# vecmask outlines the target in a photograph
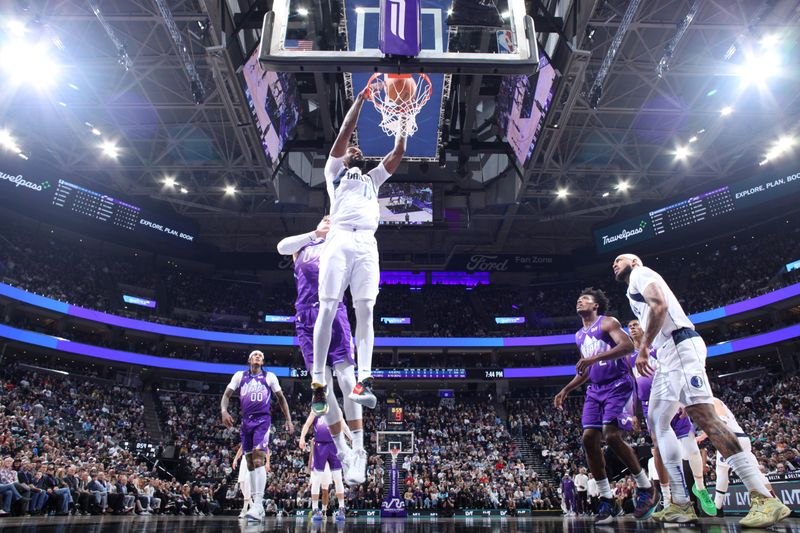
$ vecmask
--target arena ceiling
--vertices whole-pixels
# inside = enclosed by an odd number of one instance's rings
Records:
[[[378,233],[385,256],[401,261],[405,254],[427,250],[445,252],[479,250],[565,253],[590,242],[590,226],[611,218],[624,206],[700,189],[743,169],[756,168],[770,144],[783,134],[794,133],[800,107],[796,43],[800,4],[797,0],[676,0],[672,1],[603,0],[579,3],[577,18],[565,21],[565,34],[575,36],[571,62],[558,65],[564,77],[533,165],[523,173],[518,201],[489,207],[470,200],[471,189],[458,174],[458,146],[448,155],[446,168],[433,170],[453,215],[430,228],[387,228]],[[247,16],[231,17],[232,11],[261,17],[269,2],[238,0],[174,0],[167,2],[186,50],[183,55],[158,6],[160,0],[52,0],[39,2],[15,0],[2,18],[24,21],[30,34],[45,34],[57,45],[55,55],[63,69],[47,90],[26,91],[6,85],[3,109],[6,124],[28,156],[56,168],[100,183],[133,198],[148,197],[168,202],[177,213],[199,220],[204,237],[225,250],[258,251],[268,249],[284,234],[309,230],[323,209],[279,201],[236,72],[243,59],[242,51],[258,39],[257,23],[247,30]],[[334,104],[341,82],[334,80],[330,91],[319,88],[302,93],[310,120],[300,126],[293,149],[318,171],[342,113]],[[758,62],[763,38],[777,34],[785,51],[783,67],[767,80]],[[591,90],[627,12],[634,15],[605,77],[599,101],[593,103]],[[192,89],[186,60],[193,64],[204,93],[201,104]],[[119,146],[118,158],[104,157],[98,146],[107,140]],[[485,164],[489,155],[469,152],[467,168]],[[745,75],[751,86],[742,85],[741,66],[752,55],[757,61]],[[475,127],[465,144],[478,140],[497,141]],[[656,69],[666,49],[674,50],[660,77]],[[675,38],[690,11],[697,12],[680,39]],[[684,160],[676,157],[678,147],[688,147],[690,154]],[[246,27],[236,36],[229,35],[237,21]],[[528,13],[536,15],[541,3],[531,0]],[[226,186],[236,186],[236,194],[224,194]],[[728,105],[734,110],[726,117],[720,111]],[[92,11],[92,5],[99,6],[101,18]],[[565,50],[554,61],[566,61]],[[177,184],[164,185],[168,176]]]

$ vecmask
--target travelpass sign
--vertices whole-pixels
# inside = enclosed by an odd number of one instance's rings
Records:
[[[600,253],[609,251],[632,245],[643,241],[652,238],[654,235],[652,224],[648,219],[650,217],[636,217],[608,227],[603,228],[594,232],[596,247]]]

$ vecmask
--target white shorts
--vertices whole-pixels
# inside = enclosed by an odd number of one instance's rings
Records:
[[[377,241],[372,230],[350,230],[333,227],[326,238],[326,243],[320,257],[319,292],[320,300],[342,300],[345,290],[349,286],[354,301],[361,300],[375,300],[378,294],[380,275]]]
[[[332,478],[332,474],[329,465],[326,464],[325,470],[321,472],[317,471],[313,469],[311,471],[310,478],[312,486],[315,482],[319,482],[322,490],[327,490],[333,482]]]
[[[649,401],[652,410],[654,401],[674,401],[686,406],[704,403],[713,404],[713,396],[705,368],[707,350],[702,338],[698,336],[693,336],[681,341],[677,346],[671,338],[663,347],[658,350],[659,367],[654,377]],[[665,364],[665,359],[669,359],[669,363]]]
[[[737,434],[737,438],[743,451],[746,452],[752,452],[752,447],[751,442],[749,437],[743,436]],[[718,450],[716,453],[716,467],[718,470],[722,468],[726,469],[730,469],[730,466]]]

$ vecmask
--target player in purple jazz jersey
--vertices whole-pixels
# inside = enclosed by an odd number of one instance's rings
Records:
[[[631,429],[632,418],[630,412],[634,389],[634,383],[628,365],[623,358],[633,350],[633,343],[615,318],[603,315],[608,307],[608,300],[602,290],[588,288],[581,293],[577,301],[576,310],[583,322],[583,327],[576,332],[576,343],[582,356],[576,367],[576,376],[555,396],[554,403],[557,409],[563,409],[564,399],[573,390],[589,380],[582,416],[583,442],[589,467],[596,480],[601,496],[596,522],[602,524],[613,521],[615,504],[607,475],[602,446],[603,439],[628,468],[636,480],[637,492],[635,515],[637,519],[648,519],[659,501],[657,492],[641,467],[634,451],[624,440],[623,432]]]
[[[325,371],[326,378],[329,382],[335,369],[340,388],[344,393],[343,404],[347,425],[352,433],[352,449],[346,444],[343,431],[342,414],[335,397],[333,387],[324,388],[325,395],[320,399],[315,399],[311,410],[318,416],[324,416],[343,467],[343,474],[348,485],[362,484],[366,478],[367,455],[364,445],[362,406],[354,401],[346,392],[356,387],[351,329],[344,303],[339,302],[334,322]],[[307,369],[311,374],[313,366],[313,334],[319,311],[320,302],[318,293],[320,260],[330,227],[329,217],[324,217],[313,232],[285,238],[278,245],[279,254],[292,255],[294,262],[294,275],[297,287],[296,312],[296,329],[298,342]]]
[[[691,420],[685,412],[680,412],[675,415],[671,423],[673,429],[681,444],[683,459],[689,462],[694,480],[692,491],[698,499],[704,512],[711,516],[716,516],[716,508],[704,484],[703,461],[701,453],[697,444],[693,425]],[[643,331],[638,320],[633,318],[628,324],[630,335],[634,343],[634,351],[630,357],[629,362],[636,381],[636,393],[641,404],[643,417],[646,423],[649,410],[649,399],[653,380],[652,376],[645,376],[639,373],[635,366],[635,362],[643,335]],[[661,488],[663,505],[667,508],[671,499],[668,473],[661,458],[655,441],[652,452]],[[657,350],[651,347],[650,351],[651,365],[657,364]],[[649,431],[645,424],[644,431]]]
[[[345,502],[344,487],[342,475],[342,464],[338,458],[337,449],[327,425],[322,417],[318,417],[311,412],[302,429],[299,441],[299,446],[304,452],[307,446],[305,440],[308,431],[313,427],[314,433],[311,449],[311,475],[312,521],[322,521],[324,506],[322,512],[318,507],[320,489],[327,491],[330,484],[330,474],[334,483],[339,507],[335,517],[337,521],[345,521]],[[324,474],[329,472],[328,481]]]
[[[250,474],[251,491],[253,506],[245,515],[248,520],[262,521],[264,517],[263,496],[266,485],[267,474],[265,469],[271,423],[271,411],[270,404],[273,393],[286,419],[285,428],[290,435],[294,429],[288,404],[275,374],[262,369],[264,358],[263,353],[255,350],[248,357],[249,370],[235,372],[221,399],[221,415],[223,424],[227,427],[233,427],[234,421],[227,409],[231,397],[238,392],[242,419],[240,432],[242,447]]]

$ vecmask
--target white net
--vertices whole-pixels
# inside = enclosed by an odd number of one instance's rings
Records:
[[[401,100],[399,95],[388,94],[387,89],[392,86],[384,82],[381,74],[374,74],[368,84],[371,89],[371,100],[376,109],[382,114],[382,120],[379,125],[388,136],[399,136],[407,137],[412,136],[417,130],[416,116],[430,98],[432,89],[430,81],[427,75],[423,74],[411,75],[416,85],[413,94],[406,100]]]

